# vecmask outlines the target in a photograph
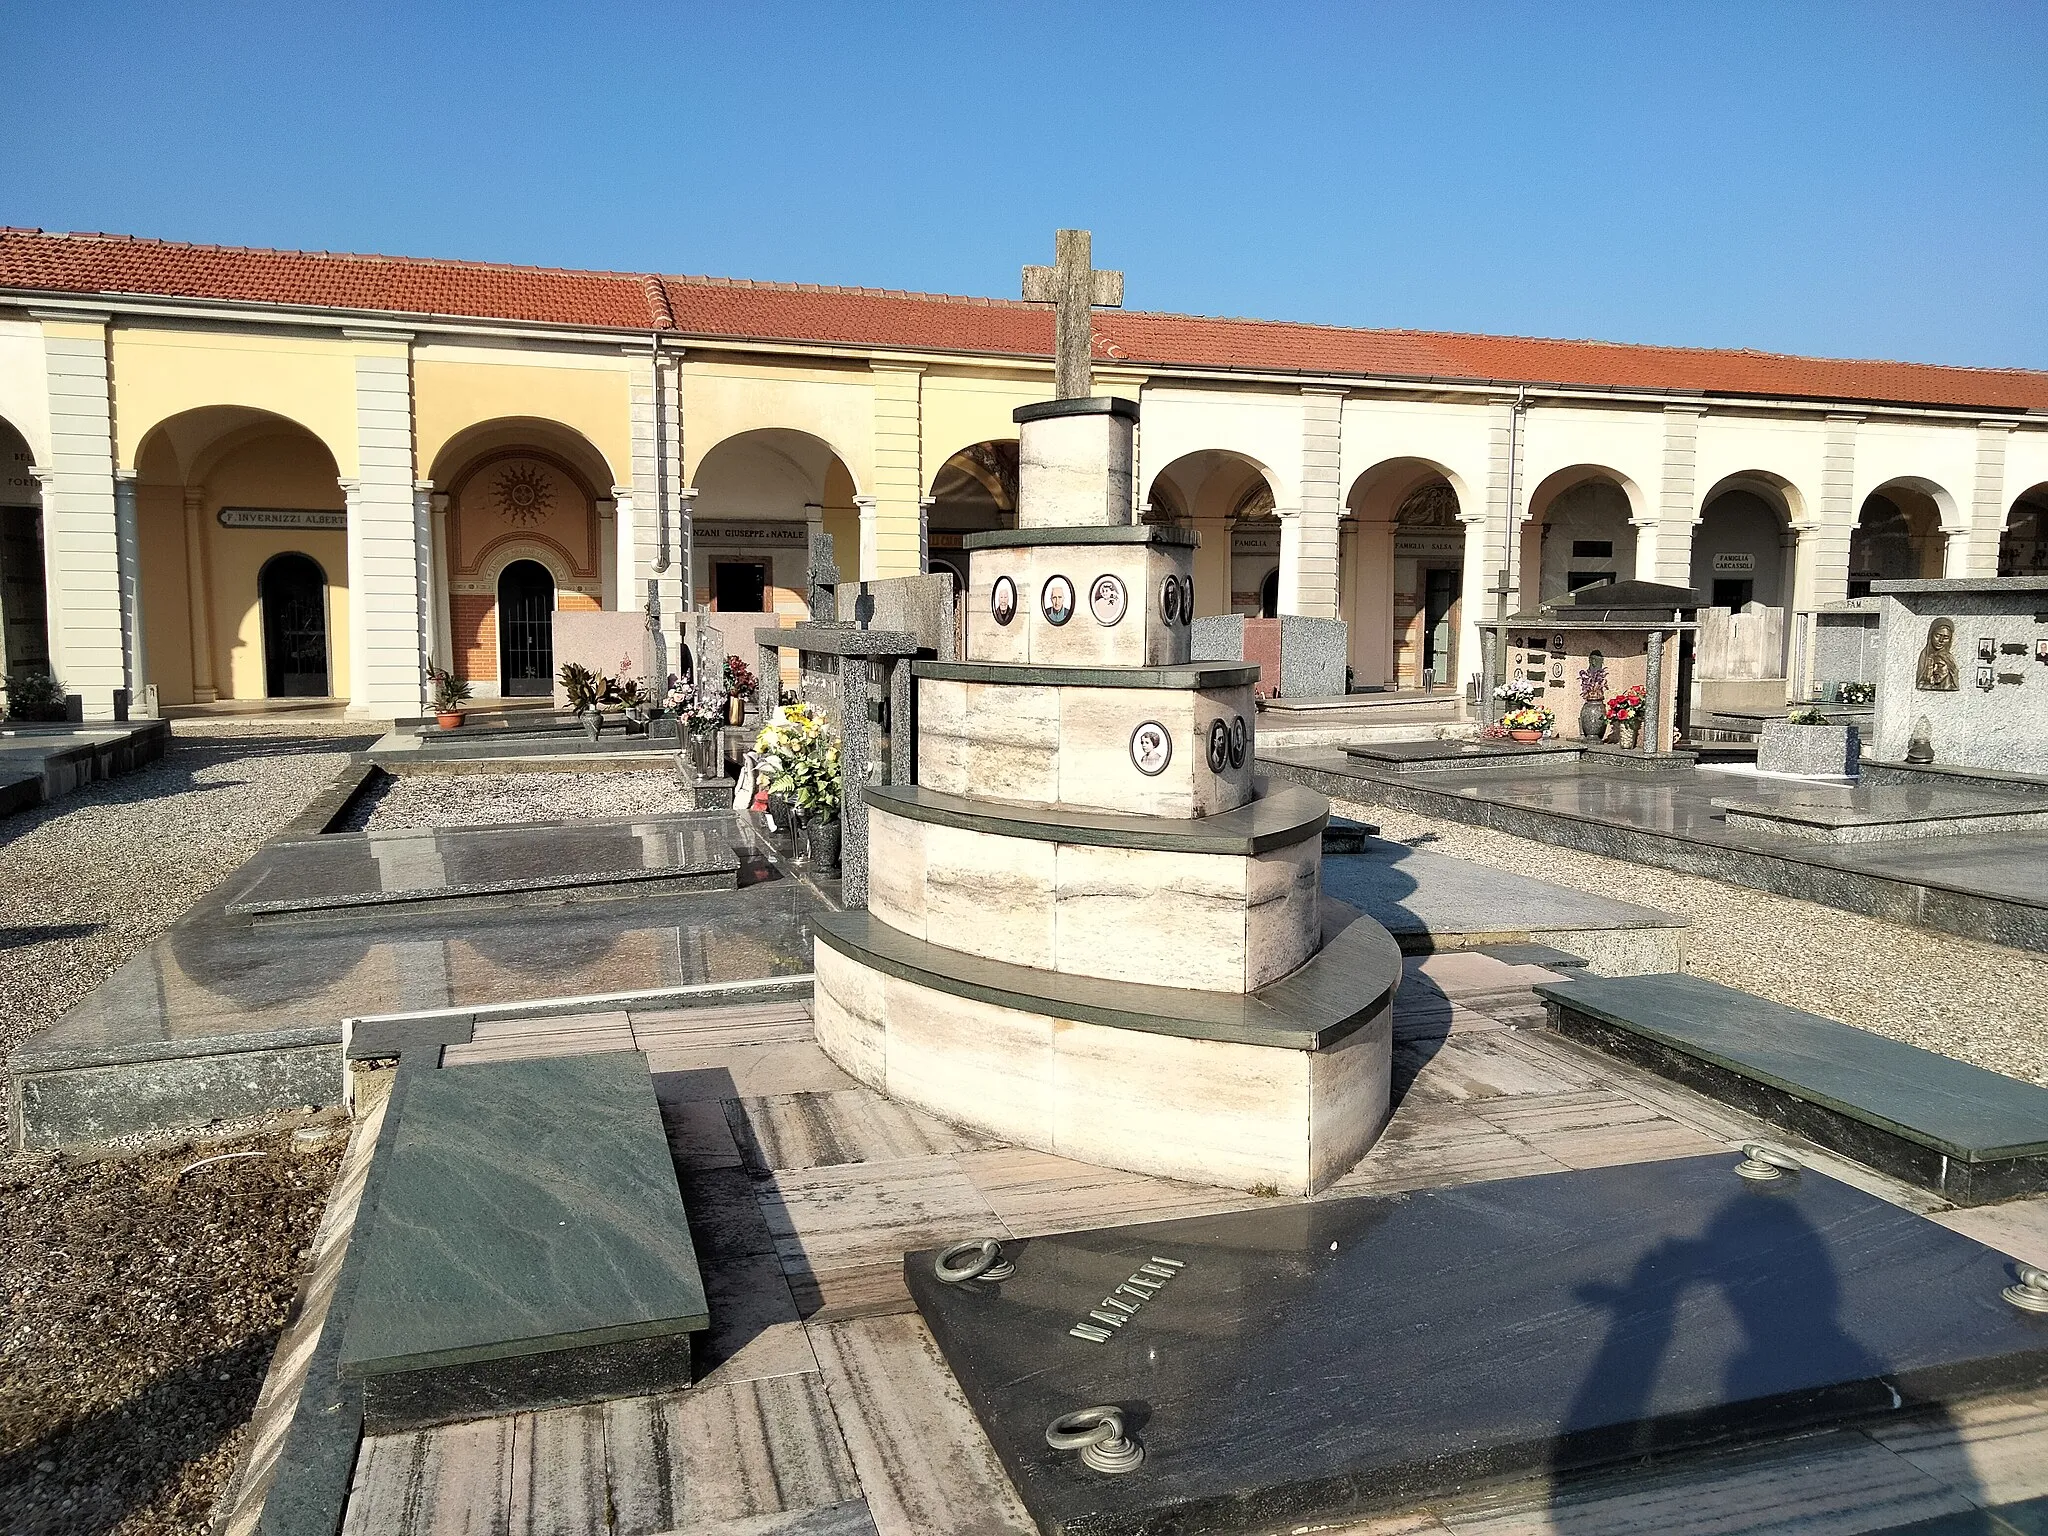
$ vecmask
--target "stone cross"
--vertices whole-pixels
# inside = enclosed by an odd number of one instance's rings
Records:
[[[1091,269],[1091,231],[1083,230],[1056,231],[1056,266],[1026,266],[1023,270],[1022,297],[1028,302],[1053,304],[1055,312],[1055,394],[1058,399],[1087,398],[1091,392],[1092,308],[1122,306],[1123,272]]]

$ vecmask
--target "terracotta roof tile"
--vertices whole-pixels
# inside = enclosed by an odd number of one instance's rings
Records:
[[[681,335],[1048,358],[1053,340],[1050,312],[1018,301],[702,277],[578,271],[413,258],[201,246],[123,236],[0,228],[0,289],[57,294],[169,297],[632,330],[673,329]],[[1096,318],[1096,357],[1165,366],[1759,396],[2007,410],[2048,409],[2048,373],[1802,357],[1756,352],[1341,327],[1108,310]]]

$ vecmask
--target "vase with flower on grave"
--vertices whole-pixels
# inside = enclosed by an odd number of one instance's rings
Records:
[[[1587,698],[1582,704],[1579,719],[1579,734],[1582,740],[1597,741],[1603,736],[1605,727],[1605,700],[1598,698]]]

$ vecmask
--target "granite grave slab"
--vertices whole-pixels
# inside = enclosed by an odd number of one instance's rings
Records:
[[[2048,1189],[2048,1089],[1692,976],[1667,975],[1624,978],[1590,976],[1538,987],[1560,1032],[1636,1062],[1896,1177],[1926,1187],[1961,1205],[1974,1205]]]
[[[323,836],[319,840],[271,844],[260,850],[230,891],[225,910],[230,915],[275,918],[397,905],[513,898],[548,893],[585,899],[643,897],[659,892],[734,889],[738,882],[737,832],[730,812],[711,811],[672,816],[560,821],[500,826],[412,828]]]
[[[362,1270],[339,1356],[342,1376],[363,1382],[366,1430],[373,1434],[428,1424],[669,1390],[690,1383],[690,1335],[709,1326],[705,1292],[645,1054],[619,1051],[453,1067],[418,1075],[404,1101],[382,1192],[362,1234]]]
[[[1040,1529],[1060,1536],[1271,1531],[1431,1500],[1511,1477],[1551,1474],[1871,1416],[2048,1381],[2048,1321],[2003,1300],[2015,1263],[1970,1239],[1810,1170],[1755,1184],[1737,1175],[1732,1153],[1003,1242],[1010,1277],[949,1284],[934,1277],[934,1251],[908,1254],[904,1275],[918,1308]],[[1124,1472],[1103,1472],[1047,1442],[1054,1420],[1095,1406],[1113,1406],[1143,1459]]]

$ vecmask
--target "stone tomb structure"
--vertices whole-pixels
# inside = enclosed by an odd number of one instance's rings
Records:
[[[1555,712],[1554,733],[1563,740],[1599,740],[1607,728],[1603,718],[1590,738],[1581,731],[1579,672],[1597,664],[1607,672],[1606,694],[1609,698],[1637,685],[1644,687],[1648,709],[1638,723],[1641,750],[1669,749],[1673,723],[1684,724],[1680,707],[1686,703],[1684,647],[1697,626],[1693,617],[1699,597],[1692,589],[1638,581],[1617,581],[1585,586],[1543,604],[1537,609],[1490,622],[1493,672],[1501,682],[1531,682],[1539,688],[1537,703]],[[1483,700],[1492,719],[1500,713],[1495,700]]]
[[[1877,681],[1874,758],[2012,774],[2048,775],[2048,577],[2014,577],[1885,581],[1872,586],[1880,609],[1881,668]]]
[[[1137,406],[1119,398],[1076,398],[1022,408],[1019,528],[971,535],[966,659],[917,662],[916,783],[868,786],[868,908],[818,916],[815,960],[817,1040],[846,1072],[891,1096],[1022,1145],[1132,1171],[1294,1193],[1314,1192],[1349,1168],[1377,1136],[1390,1106],[1390,1003],[1400,975],[1400,954],[1385,929],[1350,908],[1321,900],[1320,858],[1328,801],[1310,790],[1270,788],[1255,776],[1255,666],[1190,662],[1193,541],[1185,530],[1134,524],[1128,485]]]

